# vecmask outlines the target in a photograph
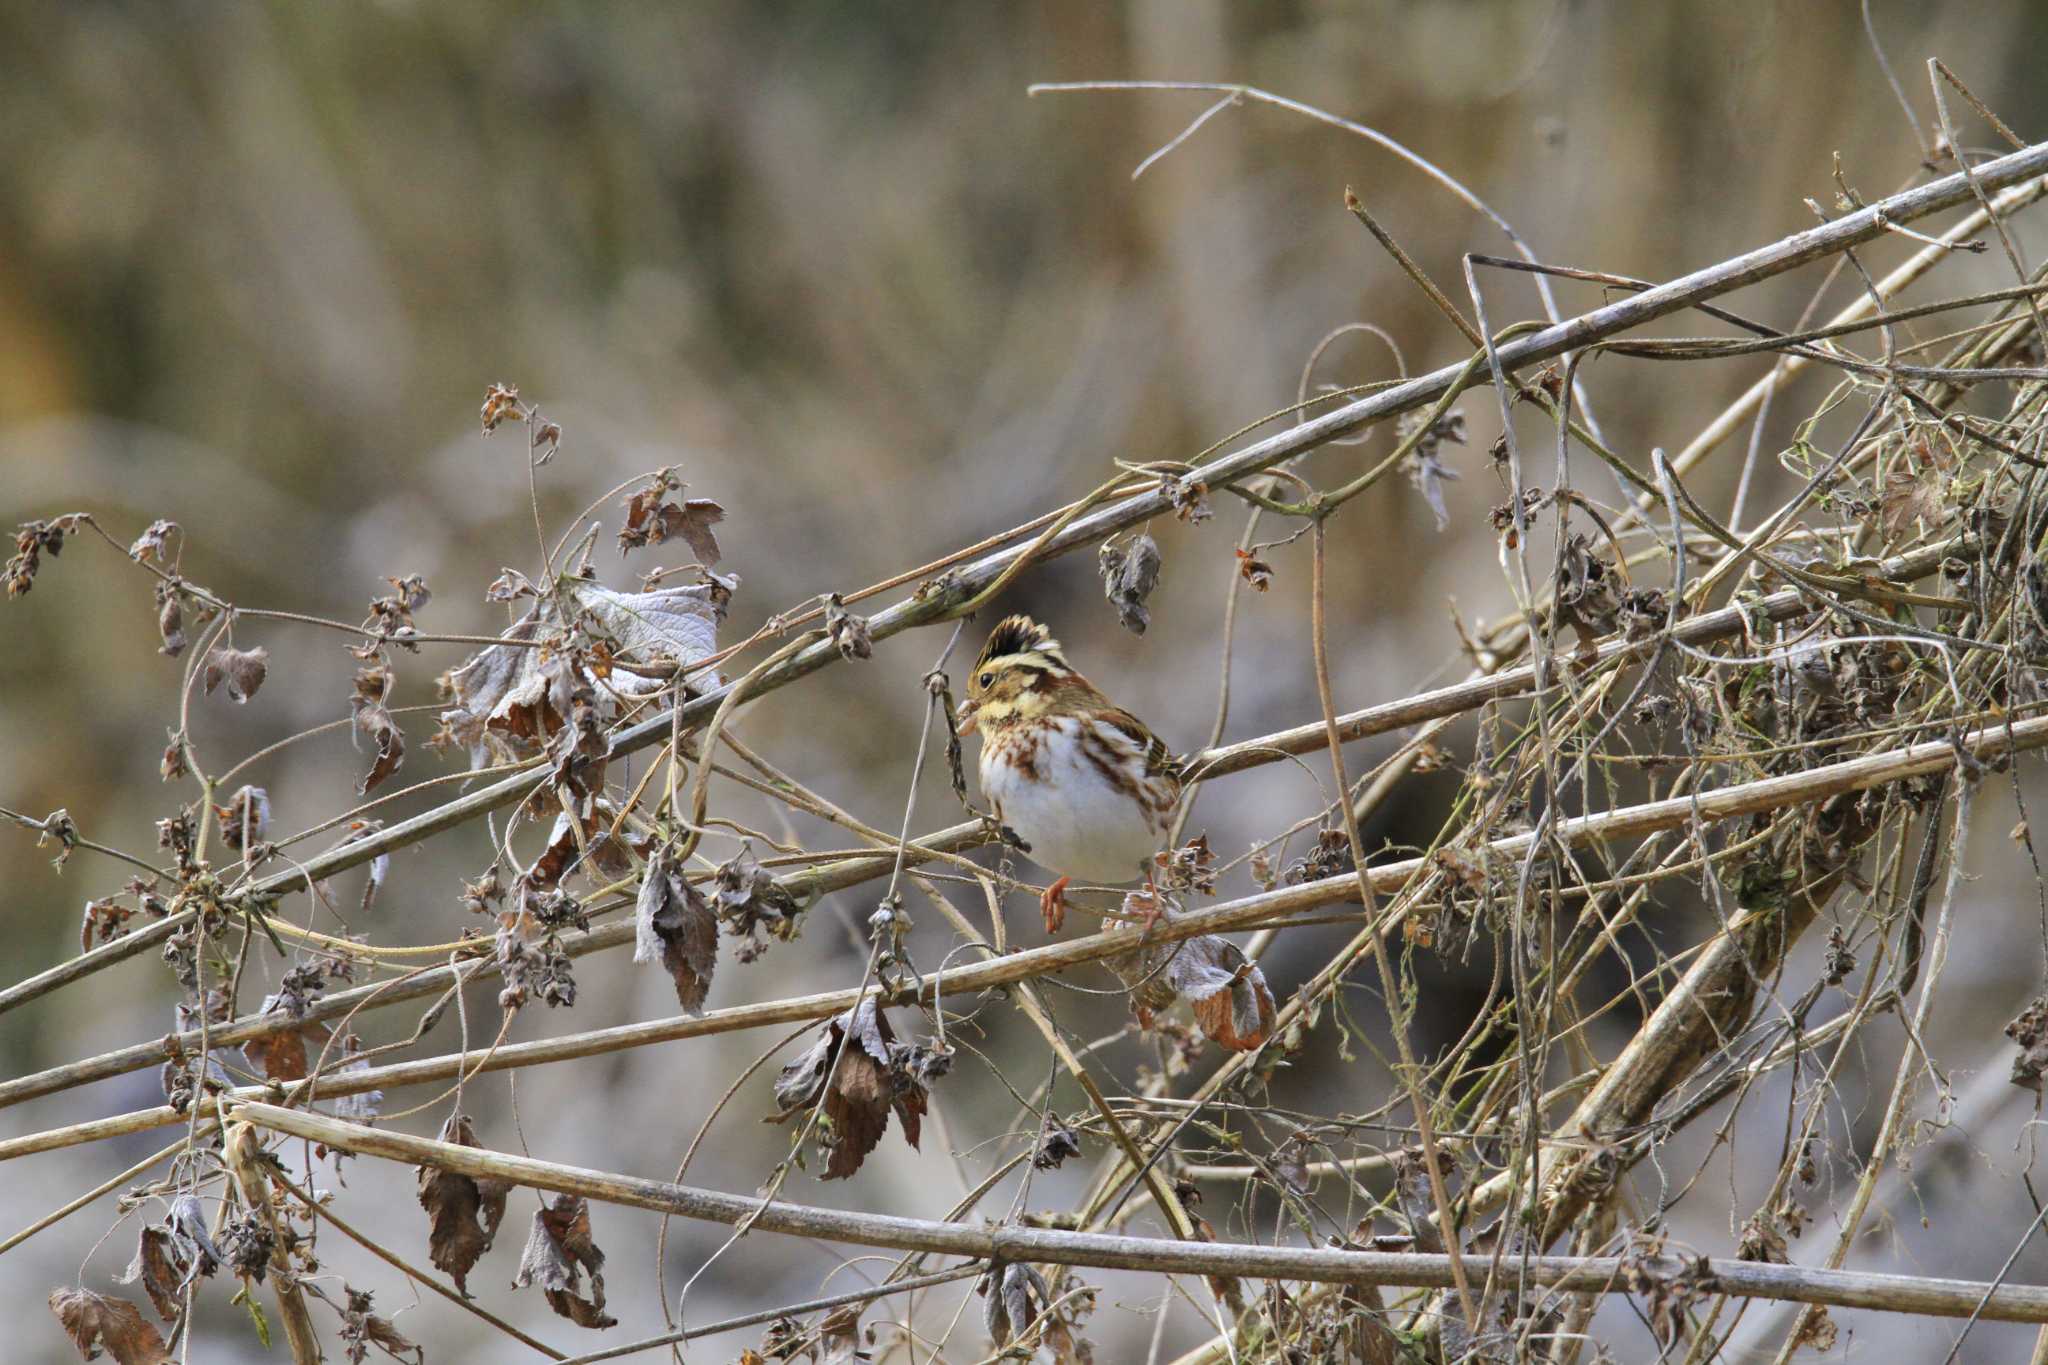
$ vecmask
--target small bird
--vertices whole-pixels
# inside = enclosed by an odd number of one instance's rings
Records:
[[[1075,876],[1091,882],[1123,883],[1141,875],[1150,884],[1153,858],[1167,835],[1183,784],[1182,766],[1142,721],[1115,705],[1070,665],[1047,627],[1018,614],[997,624],[975,665],[959,717],[958,734],[982,734],[979,779],[999,821],[1016,834],[1033,860],[1059,875],[1040,897],[1047,932],[1058,932],[1065,920],[1065,890]]]

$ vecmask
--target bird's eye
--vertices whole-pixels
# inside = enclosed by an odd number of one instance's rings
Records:
[[[988,671],[981,674],[978,681],[979,685],[985,688],[991,685],[995,676],[992,671]]]

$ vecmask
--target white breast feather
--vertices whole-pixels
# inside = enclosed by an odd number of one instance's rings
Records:
[[[1003,821],[1029,845],[1031,859],[1054,872],[1091,882],[1128,883],[1141,877],[1143,866],[1160,847],[1163,832],[1154,827],[1142,805],[1130,793],[1114,787],[1080,749],[1076,719],[1059,717],[1038,746],[1034,773],[990,761],[993,745],[984,743],[981,762],[982,788],[1000,808]],[[1140,763],[1144,754],[1134,739],[1106,728],[1100,732],[1123,756]]]

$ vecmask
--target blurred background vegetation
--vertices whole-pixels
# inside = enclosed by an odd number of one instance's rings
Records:
[[[1835,168],[1873,200],[1914,179],[1923,151],[1847,1],[1699,5],[1531,1],[775,6],[711,2],[669,7],[6,4],[0,24],[0,510],[7,522],[88,509],[124,539],[158,516],[186,527],[185,573],[235,601],[357,620],[386,577],[421,572],[436,592],[421,629],[489,633],[505,619],[481,594],[503,565],[537,566],[518,436],[480,441],[474,414],[488,382],[516,382],[567,434],[540,487],[551,529],[634,471],[669,465],[728,509],[723,568],[741,576],[728,639],[821,591],[861,587],[1086,492],[1120,459],[1183,459],[1289,401],[1317,339],[1355,319],[1387,329],[1415,371],[1463,358],[1465,347],[1341,206],[1346,184],[1447,287],[1465,251],[1505,252],[1502,236],[1418,172],[1366,141],[1267,107],[1228,110],[1134,183],[1130,171],[1211,101],[1201,94],[1025,94],[1028,82],[1112,78],[1244,81],[1366,123],[1418,150],[1486,198],[1546,260],[1661,279],[1810,225]],[[179,793],[156,776],[180,667],[157,654],[149,581],[82,539],[0,621],[0,802],[36,815],[64,806],[88,836],[146,854]],[[1491,620],[1509,608],[1485,513],[1506,494],[1482,454],[1499,429],[1492,399],[1474,396],[1443,533],[1414,489],[1394,482],[1344,512],[1334,544],[1338,704],[1382,701],[1461,670],[1450,608]],[[1158,526],[1167,564],[1148,635],[1123,633],[1082,554],[1026,575],[1002,605],[1052,622],[1083,669],[1180,747],[1201,744],[1216,712],[1218,623],[1238,511],[1202,527]],[[524,1074],[482,1084],[470,1092],[485,1144],[665,1177],[716,1095],[768,1039],[734,1036]],[[751,709],[741,732],[777,762],[878,826],[899,820],[938,634],[920,633]],[[1974,1129],[1937,1132],[1868,1265],[1989,1277],[2030,1216],[2004,1172],[2027,1098],[1996,1078]],[[1925,58],[1939,54],[2022,136],[2048,133],[2048,7],[1880,2],[1871,18],[1925,128]],[[891,1137],[850,1186],[794,1182],[794,1198],[936,1216],[958,1193],[953,1159],[1006,1127],[1013,1101],[972,1065],[947,1080],[921,1156]],[[193,738],[215,763],[347,714],[351,661],[328,632],[244,626],[237,641],[270,647],[271,679],[252,705],[198,704]],[[16,1074],[166,1032],[176,987],[149,957],[0,1020],[0,1069]],[[1243,602],[1229,739],[1313,718],[1302,546],[1274,552],[1274,590]],[[1607,435],[1631,459],[1685,441],[1765,363],[1619,373],[1608,359],[1585,374]],[[75,952],[78,906],[126,876],[81,854],[60,877],[28,835],[0,833],[9,981]],[[465,928],[458,883],[489,859],[474,828],[398,858],[370,929],[383,942],[435,942]],[[853,891],[751,971],[725,962],[713,1005],[852,984],[869,896]],[[693,1321],[807,1295],[838,1259],[830,1250],[758,1237],[724,1257],[695,1292]],[[130,1253],[101,1205],[0,1260],[8,1301],[26,1306],[80,1275],[99,1289]],[[2038,986],[2032,956],[1990,934],[1959,946],[1944,1031],[1985,1040]],[[289,749],[258,772],[286,832],[341,810],[366,762],[340,730]],[[159,1145],[151,1134],[0,1167],[0,1232],[11,1231]],[[1312,778],[1283,764],[1205,796],[1193,821],[1227,854],[1316,804]],[[586,959],[573,1015],[530,1008],[515,1038],[672,1014],[668,986],[615,957]],[[598,1208],[619,1339],[655,1330],[652,1220]],[[693,1181],[749,1192],[773,1163],[764,1074],[751,1081],[691,1172]],[[1390,1081],[1375,1060],[1340,1069],[1326,1037],[1281,1081],[1280,1098],[1327,1110],[1379,1103]],[[371,1229],[423,1257],[409,1174],[356,1162],[342,1197]],[[161,1102],[152,1072],[9,1111],[0,1135]],[[1422,1044],[1456,1036],[1492,968],[1482,961],[1425,965]],[[1152,1330],[1144,1282],[1107,1276],[1099,1359],[1134,1359]],[[440,1361],[500,1359],[500,1345],[435,1300],[400,1321]],[[1972,892],[1978,919],[2032,924],[2032,889],[2000,848]],[[1452,780],[1415,776],[1371,840],[1426,838]],[[569,1328],[501,1288],[510,1234],[476,1278],[491,1306],[563,1345]],[[1353,383],[1393,373],[1382,343],[1356,335],[1333,347],[1317,377]],[[1042,1044],[999,1010],[982,1045],[1028,1089]],[[1818,278],[1808,272],[1739,297],[1738,309],[1790,327]],[[217,1311],[194,1359],[265,1359],[244,1326]],[[1329,948],[1312,930],[1281,942],[1267,968],[1283,993]],[[11,1361],[73,1358],[39,1308],[4,1352]],[[1062,1017],[1087,1038],[1117,1027],[1121,1002],[1061,992]],[[430,703],[447,651],[399,663],[398,705]],[[1486,278],[1495,324],[1538,312],[1526,276]],[[667,1244],[674,1286],[724,1232],[677,1224]],[[1676,1229],[1715,1255],[1733,1246],[1709,1199]],[[413,1301],[398,1275],[352,1264],[387,1314]],[[1971,1348],[2023,1358],[2032,1333],[1980,1328]],[[404,779],[443,771],[418,717]],[[1952,291],[2007,282],[1993,258],[1945,276]],[[1310,469],[1339,474],[1387,442],[1318,452]],[[1166,1326],[1169,1350],[1207,1334],[1184,1304]],[[922,793],[922,826],[954,818],[938,779]],[[1791,400],[1764,437],[1771,452],[1812,403]],[[1351,1012],[1372,1037],[1384,1012],[1361,983]],[[643,568],[604,551],[602,573],[623,587]],[[1073,1171],[1046,1176],[1033,1197],[1056,1207]],[[1850,1077],[1841,1126],[1869,1124]],[[1701,476],[1724,498],[1737,455]],[[2048,1279],[2048,1255],[2031,1253],[2014,1277]],[[1126,1043],[1106,1063],[1130,1072],[1148,1055]],[[1898,1342],[1947,1329],[1893,1320]],[[1568,285],[1567,312],[1600,301]]]

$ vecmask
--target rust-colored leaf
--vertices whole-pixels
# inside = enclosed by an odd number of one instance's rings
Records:
[[[816,1136],[829,1155],[823,1179],[840,1179],[854,1174],[883,1136],[892,1108],[902,1124],[906,1141],[916,1149],[929,1096],[923,1080],[944,1069],[925,1066],[919,1054],[930,1051],[895,1041],[886,1016],[869,999],[855,1009],[826,1022],[804,1054],[783,1069],[774,1088],[780,1111],[764,1121],[780,1124],[820,1108],[825,1119]]]
[[[586,1328],[602,1329],[615,1325],[617,1320],[604,1313],[605,1298],[603,1275],[604,1253],[594,1243],[586,1201],[574,1195],[560,1193],[548,1207],[536,1212],[513,1284],[516,1289],[539,1283],[555,1313]],[[586,1269],[591,1277],[590,1295],[586,1299],[581,1292],[581,1274]]]
[[[129,1301],[84,1290],[60,1289],[50,1293],[47,1303],[85,1360],[97,1359],[103,1352],[120,1365],[167,1365],[174,1359],[156,1328],[144,1319],[139,1309]]]
[[[460,1291],[466,1294],[466,1275],[491,1245],[505,1212],[511,1183],[495,1179],[479,1180],[424,1164],[417,1168],[418,1200],[430,1217],[429,1250],[433,1265],[449,1274]],[[441,1141],[479,1148],[469,1117],[458,1112],[448,1119],[440,1132]]]
[[[402,766],[405,748],[403,731],[391,717],[385,703],[395,680],[388,667],[378,665],[357,670],[351,704],[352,731],[359,736],[367,734],[375,744],[377,752],[372,767],[359,784],[358,795],[367,795]]]
[[[708,903],[662,853],[651,859],[637,900],[635,963],[659,960],[673,978],[679,1003],[687,1013],[701,1013],[716,965],[717,923]]]
[[[221,645],[209,652],[204,665],[203,684],[206,694],[211,695],[224,681],[229,699],[239,704],[246,704],[263,684],[267,671],[268,651],[263,645],[244,651]]]
[[[711,527],[724,519],[724,509],[712,499],[690,498],[678,503],[668,499],[669,492],[680,492],[685,486],[670,469],[657,473],[648,486],[632,494],[623,505],[627,520],[617,536],[621,554],[643,546],[681,539],[690,549],[700,564],[714,567],[722,555]]]

